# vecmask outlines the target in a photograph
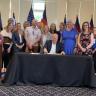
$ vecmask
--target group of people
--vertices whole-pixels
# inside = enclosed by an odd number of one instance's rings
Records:
[[[96,59],[95,61],[96,55],[96,27],[93,28],[93,30],[90,30],[90,27],[88,22],[84,22],[82,25],[82,30],[79,34],[79,31],[78,33],[72,21],[67,19],[66,26],[62,21],[59,26],[59,31],[57,31],[56,26],[56,24],[52,23],[49,29],[48,25],[44,26],[43,31],[40,25],[38,24],[36,20],[32,20],[32,24],[30,25],[31,24],[27,21],[25,21],[23,25],[23,29],[22,30],[21,23],[16,23],[15,25],[12,18],[10,18],[6,27],[1,31],[0,36],[0,37],[4,37],[1,39],[3,40],[2,47],[2,55],[3,61],[2,66],[4,66],[6,72],[6,69],[8,65],[8,63],[13,54],[19,52],[27,52],[50,54],[54,54],[71,55],[84,55],[93,56],[93,57],[95,64],[95,70],[96,68]]]

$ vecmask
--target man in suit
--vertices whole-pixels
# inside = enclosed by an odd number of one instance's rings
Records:
[[[45,45],[44,46],[44,53],[47,54],[47,53],[54,54],[65,54],[63,50],[63,47],[61,43],[59,42],[58,41],[58,34],[57,33],[53,33],[52,36],[52,40],[46,41]]]

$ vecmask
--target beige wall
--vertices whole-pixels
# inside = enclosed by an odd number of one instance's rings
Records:
[[[67,5],[68,3],[67,10],[67,17],[68,19],[72,19],[73,22],[75,22],[76,15],[79,15],[80,12],[80,22],[82,25],[82,22],[86,21],[90,21],[91,15],[93,14],[94,8],[94,0],[72,0],[67,0]],[[58,26],[61,21],[64,21],[64,16],[66,12],[66,0],[46,0],[47,14],[48,21],[49,25],[53,22],[57,24],[57,28]],[[22,23],[26,20],[30,7],[31,3],[31,0],[12,0],[12,14],[14,10],[16,16],[16,20]],[[0,9],[2,17],[3,23],[5,26],[7,21],[7,20],[9,16],[9,1],[11,0],[0,0]],[[96,11],[95,9],[94,18],[94,23],[96,27]],[[81,1],[81,8],[79,11],[80,5],[80,1]]]

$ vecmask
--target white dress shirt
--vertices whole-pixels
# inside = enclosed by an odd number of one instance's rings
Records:
[[[22,43],[22,37],[20,33],[19,32],[20,43]]]
[[[4,37],[10,37],[8,38],[12,39],[12,32],[8,32],[4,29],[5,30],[1,31],[1,35]]]
[[[56,54],[56,44],[51,43],[53,44],[52,45],[51,49],[49,53],[54,54]]]
[[[31,27],[27,27],[25,31],[25,39],[27,43],[27,44],[31,44],[29,43],[33,44],[38,41],[39,41],[41,37],[41,33],[40,28],[39,30],[36,26],[34,29],[31,25]]]

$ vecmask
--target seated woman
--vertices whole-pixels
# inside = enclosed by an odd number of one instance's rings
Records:
[[[23,32],[21,28],[21,24],[19,23],[17,23],[16,26],[16,30],[12,35],[13,47],[13,51],[14,53],[19,52],[25,51],[24,50],[25,41],[24,37]]]
[[[92,47],[94,38],[93,33],[90,32],[89,27],[89,23],[88,22],[84,22],[82,26],[82,32],[79,34],[78,39],[77,45],[78,44],[77,50],[77,54],[80,55],[92,55]]]

